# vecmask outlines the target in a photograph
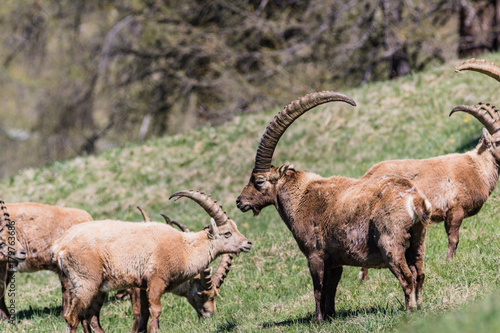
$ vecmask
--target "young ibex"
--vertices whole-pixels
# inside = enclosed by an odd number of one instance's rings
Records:
[[[254,168],[249,181],[236,201],[238,208],[244,212],[252,210],[255,216],[266,206],[274,205],[307,259],[313,282],[316,307],[314,319],[320,321],[334,315],[335,295],[344,265],[379,268],[386,267],[397,277],[404,291],[406,310],[412,310],[420,306],[424,279],[423,267],[425,235],[430,206],[426,199],[409,180],[398,178],[360,180],[342,177],[324,178],[314,173],[294,170],[288,163],[276,168],[271,165],[272,156],[279,139],[291,123],[307,111],[320,104],[332,101],[342,101],[354,106],[356,102],[342,94],[326,91],[307,95],[291,103],[282,110],[269,125],[264,133],[257,151]]]
[[[217,267],[214,274],[212,275],[212,268],[209,267],[203,270],[196,276],[180,285],[171,292],[174,294],[186,298],[191,305],[196,311],[200,318],[210,317],[216,312],[216,299],[219,294],[220,288],[225,278],[229,271],[233,258],[232,254],[223,254]],[[131,288],[130,293],[134,320],[133,331],[138,329],[140,320],[140,288]],[[166,215],[162,214],[168,224],[177,226],[184,232],[189,232],[189,229],[184,225],[176,221],[172,221]],[[142,208],[137,207],[142,214],[145,222],[154,222]]]
[[[377,164],[367,171],[363,178],[374,178],[398,176],[410,179],[427,197],[433,208],[431,220],[435,222],[443,221],[448,237],[447,259],[452,259],[455,254],[459,241],[459,230],[463,219],[477,214],[497,185],[499,175],[500,151],[500,116],[496,107],[489,104],[480,103],[474,106],[459,106],[453,109],[450,116],[457,111],[462,111],[470,114],[479,120],[485,127],[478,145],[472,150],[463,154],[450,154],[422,160],[403,160],[385,161]],[[469,59],[456,67],[456,71],[465,70],[474,70],[488,75],[500,81],[500,69],[492,63],[483,60]],[[367,269],[362,269],[359,276],[361,280],[367,279]]]
[[[84,222],[92,221],[92,217],[85,211],[79,209],[69,208],[33,203],[14,203],[6,205],[12,220],[15,221],[15,233],[22,247],[26,252],[26,260],[18,265],[16,272],[32,272],[42,270],[50,270],[58,273],[58,269],[51,264],[51,248],[54,241],[58,238],[73,225]],[[0,316],[6,318],[8,315],[4,297],[5,290],[0,289]],[[0,275],[0,286],[8,283],[4,274]],[[0,262],[0,272],[6,271],[7,267],[7,263]],[[63,284],[63,299],[68,296]]]
[[[10,283],[12,276],[9,272],[9,268],[12,271],[17,269],[26,259],[26,250],[19,241],[16,221],[10,219],[10,215],[3,200],[0,198],[0,208],[1,212],[0,221],[0,293],[1,297],[0,304],[0,317],[7,320],[10,316],[9,310],[5,304],[4,297],[7,287]]]
[[[206,267],[218,256],[224,253],[234,253],[247,252],[251,249],[252,243],[240,233],[235,224],[215,201],[204,193],[193,191],[181,191],[173,194],[170,198],[189,197],[202,206],[212,218],[209,226],[198,232],[181,232],[166,224],[153,222],[135,223],[109,220],[80,224],[73,227],[54,243],[52,260],[58,264],[65,279],[70,282],[71,290],[68,307],[64,314],[70,332],[75,332],[80,321],[88,331],[91,327],[95,332],[103,332],[99,322],[99,313],[107,291],[126,288],[140,288],[140,315],[139,331],[146,331],[148,318],[151,314],[150,331],[158,332],[161,307],[160,299],[163,293],[172,291],[185,281],[191,279]]]

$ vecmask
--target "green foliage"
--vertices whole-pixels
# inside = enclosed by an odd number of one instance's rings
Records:
[[[442,223],[428,229],[425,269],[426,276],[423,310],[410,314],[404,313],[403,294],[398,282],[388,270],[371,270],[369,281],[361,284],[357,281],[358,268],[346,267],[340,283],[336,302],[337,318],[322,324],[313,323],[314,303],[311,281],[305,259],[274,208],[267,208],[256,218],[236,210],[234,201],[248,180],[259,140],[266,126],[279,109],[273,109],[260,114],[239,116],[219,128],[208,127],[110,150],[98,156],[81,157],[40,169],[26,169],[0,183],[3,199],[8,202],[30,201],[84,208],[96,219],[115,218],[131,221],[143,220],[135,206],[142,206],[154,220],[161,220],[159,213],[164,213],[185,224],[192,230],[199,230],[209,223],[206,213],[191,200],[168,201],[169,195],[178,190],[189,189],[203,190],[219,200],[241,231],[255,243],[253,250],[236,258],[222,289],[214,318],[200,321],[186,301],[170,294],[164,295],[162,301],[161,329],[166,332],[260,331],[313,332],[432,331],[439,326],[444,331],[469,332],[473,330],[494,332],[498,327],[499,304],[495,297],[500,291],[500,238],[499,227],[500,199],[497,189],[477,216],[464,220],[457,256],[452,262],[445,259],[447,241]],[[323,175],[360,176],[373,164],[382,160],[401,158],[423,158],[472,149],[481,134],[481,124],[464,114],[457,114],[448,119],[449,112],[455,105],[494,101],[499,83],[476,73],[454,74],[455,62],[394,81],[366,85],[357,89],[338,89],[358,102],[357,108],[333,103],[312,110],[289,128],[278,145],[274,159],[275,166],[290,161],[298,169],[310,170]],[[65,323],[59,314],[61,296],[56,276],[48,272],[17,275],[16,298],[18,321],[15,327],[0,322],[0,330],[4,332],[32,331],[43,332],[64,331]],[[103,327],[110,332],[127,332],[132,324],[130,303],[109,299],[101,313]],[[488,60],[500,63],[500,53],[486,56]],[[283,106],[291,100],[281,100]]]

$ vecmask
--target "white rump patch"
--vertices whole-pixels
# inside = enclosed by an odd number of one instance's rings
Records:
[[[414,221],[415,221],[416,216],[415,215],[415,208],[412,196],[408,196],[406,203],[406,208],[409,215],[413,222]]]

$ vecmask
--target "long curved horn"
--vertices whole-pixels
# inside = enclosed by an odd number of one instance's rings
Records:
[[[233,255],[231,254],[226,254],[222,255],[218,266],[212,278],[215,285],[218,290],[224,281],[224,279],[229,271],[232,263]]]
[[[141,213],[143,217],[145,223],[146,222],[152,222],[152,220],[148,215],[141,207],[137,206],[137,208]]]
[[[485,61],[487,60],[479,59],[473,58],[466,60],[461,63],[455,67],[455,73],[464,70],[469,70],[479,72],[483,74],[487,75],[500,82],[500,68],[492,62]]]
[[[218,203],[211,196],[199,191],[187,190],[182,190],[184,191],[179,191],[171,195],[169,199],[175,198],[176,201],[181,197],[186,197],[190,198],[199,204],[215,221],[217,226],[220,226],[225,224],[229,218]]]
[[[356,102],[343,94],[331,91],[323,91],[308,94],[288,104],[281,112],[277,114],[273,120],[268,126],[265,131],[260,142],[255,159],[254,173],[268,171],[271,167],[271,162],[275,148],[280,138],[285,131],[296,119],[309,110],[321,104],[333,101],[341,101],[356,106]]]
[[[476,105],[471,106],[467,105],[460,105],[456,107],[450,112],[450,116],[455,112],[460,111],[465,112],[470,114],[480,121],[485,127],[491,135],[497,132],[500,128],[500,116],[497,108],[489,103],[484,104],[480,102]]]

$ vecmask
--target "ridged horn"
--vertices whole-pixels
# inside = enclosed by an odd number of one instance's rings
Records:
[[[225,254],[223,255],[222,255],[218,266],[212,278],[215,285],[217,289],[219,289],[228,273],[230,269],[230,267],[232,263],[233,255],[231,254]]]
[[[282,111],[277,114],[273,120],[268,126],[265,131],[260,142],[255,159],[254,173],[270,171],[272,159],[276,145],[284,132],[296,119],[309,110],[319,105],[333,101],[341,101],[356,106],[355,101],[343,94],[331,91],[322,91],[308,94],[288,104]]]
[[[212,289],[213,285],[211,272],[211,268],[209,267],[200,272],[200,281],[201,285],[205,290],[209,290]]]
[[[141,207],[137,206],[137,208],[141,213],[143,217],[145,223],[146,222],[152,222],[152,220],[148,215]]]
[[[3,215],[0,222],[0,229],[1,229],[10,224],[11,220],[10,221],[10,216],[7,210],[5,202],[1,199],[0,200],[0,210],[2,211],[2,215]]]
[[[479,72],[483,74],[487,75],[496,80],[500,82],[500,68],[492,62],[485,61],[487,60],[479,59],[472,58],[467,60],[466,60],[461,63],[455,67],[455,72],[459,72],[463,70],[469,70]]]
[[[229,218],[223,210],[221,206],[209,195],[199,191],[187,190],[182,190],[184,191],[179,191],[171,195],[169,199],[175,198],[177,200],[181,197],[187,197],[193,200],[199,204],[215,221],[217,226],[220,226],[225,224]]]
[[[497,108],[489,103],[484,104],[480,102],[476,105],[471,106],[467,105],[460,105],[456,107],[450,112],[450,116],[457,111],[461,111],[470,114],[480,121],[485,127],[491,135],[497,132],[500,128],[500,116]]]

